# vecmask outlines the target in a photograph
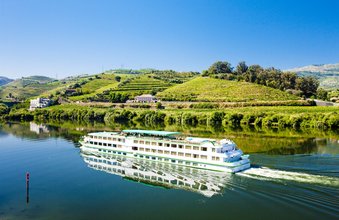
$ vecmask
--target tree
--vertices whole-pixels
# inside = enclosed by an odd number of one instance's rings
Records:
[[[121,80],[121,77],[119,76],[115,76],[115,80],[118,82],[122,81]]]
[[[301,90],[306,97],[310,97],[311,96],[316,95],[317,89],[319,85],[319,82],[315,77],[309,76],[305,77],[301,77],[297,78],[296,83],[296,89]]]
[[[286,90],[289,89],[294,89],[296,85],[297,74],[292,72],[285,72],[281,74],[281,81],[282,81],[281,83],[282,89]]]
[[[232,67],[230,63],[226,61],[222,62],[224,61],[218,61],[216,62],[210,66],[208,70],[209,74],[213,74],[228,73],[232,73],[233,68]]]
[[[240,61],[238,65],[237,65],[235,73],[238,75],[242,75],[248,70],[248,66],[246,65],[245,61],[241,61],[241,63]]]
[[[263,68],[259,65],[250,65],[248,69],[245,74],[245,81],[250,82],[255,82],[257,78],[257,77],[263,70]]]
[[[321,88],[320,87],[317,91],[317,98],[323,100],[328,100],[328,92],[325,90]]]

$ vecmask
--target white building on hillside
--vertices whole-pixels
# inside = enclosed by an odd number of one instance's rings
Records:
[[[149,94],[145,94],[143,95],[137,96],[133,99],[135,100],[129,100],[128,102],[144,103],[154,103],[158,102],[158,99],[154,96]]]
[[[35,110],[37,108],[44,108],[49,106],[51,101],[50,99],[44,98],[36,98],[38,99],[34,99],[30,100],[30,106],[29,110]]]

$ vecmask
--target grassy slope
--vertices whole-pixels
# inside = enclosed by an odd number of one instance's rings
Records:
[[[115,76],[119,75],[121,77],[121,81],[123,81],[134,76],[130,74],[100,74],[100,79],[95,79],[97,78],[92,77],[93,79],[81,87],[82,91],[88,94],[77,96],[68,97],[73,101],[85,100],[85,99],[96,95],[97,94],[102,93],[103,91],[117,88],[117,87],[119,83],[115,80]]]
[[[142,75],[134,78],[129,82],[114,89],[114,91],[119,92],[134,94],[144,94],[149,93],[154,89],[165,89],[172,85],[161,80],[155,79],[148,76],[150,75]]]
[[[242,101],[272,101],[295,100],[299,99],[298,97],[294,96],[282,91],[259,85],[251,83],[243,82],[232,81],[210,78],[202,77],[198,77],[194,79],[187,82],[170,88],[158,94],[158,97],[165,99],[170,99],[180,101],[192,100],[193,101],[229,101],[233,102]]]
[[[34,76],[30,77],[27,77],[16,80],[2,87],[1,91],[0,92],[0,98],[6,98],[11,92],[12,96],[17,97],[23,99],[39,95],[44,92],[47,91],[54,89],[60,85],[60,82],[55,81],[52,79],[47,77],[41,76]]]

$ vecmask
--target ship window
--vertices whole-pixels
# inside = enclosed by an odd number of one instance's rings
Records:
[[[103,137],[103,140],[107,140],[107,137]]]
[[[207,156],[205,155],[201,155],[201,159],[207,159]]]
[[[170,154],[170,152],[168,151],[164,151],[165,154]]]
[[[123,153],[123,155],[126,155],[126,153]]]
[[[215,157],[216,160],[220,160],[220,157]]]
[[[93,141],[90,141],[90,144],[93,144]]]
[[[207,151],[207,148],[206,147],[202,147],[201,150],[203,151]]]
[[[158,145],[159,146],[163,146],[163,143],[159,142]]]
[[[150,149],[148,148],[146,148],[146,152],[150,152]]]
[[[158,144],[156,142],[152,142],[152,145],[155,146]]]
[[[199,147],[195,146],[193,146],[193,150],[199,150]]]
[[[171,147],[176,148],[178,146],[175,144],[171,144]]]
[[[212,152],[216,152],[216,149],[214,148],[212,148]]]
[[[158,158],[159,161],[162,161],[162,158]]]
[[[144,151],[144,148],[140,148],[140,151]]]
[[[178,156],[184,156],[184,153],[180,152],[179,151]]]
[[[184,155],[187,157],[191,157],[191,154],[187,153]]]
[[[137,145],[138,141],[139,140],[134,140],[134,144],[135,142]]]
[[[166,158],[164,160],[167,162],[170,160]]]
[[[167,142],[165,146],[167,147],[170,147],[170,144],[168,143]]]
[[[144,144],[144,141],[139,141],[140,144]]]
[[[179,164],[183,164],[183,161],[179,160],[178,162]]]
[[[163,150],[158,150],[158,153],[162,154],[163,152]]]
[[[156,150],[154,149],[151,150],[153,151],[151,152],[156,153]]]
[[[145,156],[141,155],[140,154],[140,158],[143,158]]]
[[[99,146],[102,146],[102,144],[103,143],[99,142]]]
[[[150,145],[150,142],[148,141],[145,142],[146,145]]]
[[[151,158],[154,160],[156,160],[156,158],[154,157]]]
[[[132,147],[132,150],[138,150],[138,147]]]
[[[191,148],[191,146],[187,145],[186,144],[185,149],[186,149],[190,150]]]
[[[185,162],[186,165],[190,165],[192,163],[188,162]]]
[[[199,155],[197,154],[193,154],[193,158],[199,158]]]
[[[178,148],[182,149],[183,147],[183,145],[178,145]]]
[[[100,152],[103,150],[99,149],[99,153]]]
[[[103,143],[103,146],[107,146],[107,143]]]
[[[113,144],[113,147],[116,147],[116,144]]]
[[[116,141],[118,139],[114,138],[113,137],[113,141]]]
[[[197,163],[193,163],[193,166],[198,166],[198,164]]]
[[[106,138],[110,141],[112,141],[112,138],[110,137]]]
[[[176,160],[171,160],[172,163],[176,163]]]
[[[144,156],[148,159],[149,159],[149,156]]]
[[[177,155],[177,153],[172,151],[171,154],[172,155]]]

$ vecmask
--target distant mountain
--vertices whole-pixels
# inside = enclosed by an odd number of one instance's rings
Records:
[[[320,87],[327,89],[339,89],[339,63],[335,63],[337,64],[328,64],[312,65],[301,67],[290,69],[285,71],[288,71],[295,72],[299,75],[304,76],[314,76],[318,78],[320,82]]]
[[[5,85],[13,81],[13,80],[6,77],[0,76],[0,86]]]
[[[14,98],[23,99],[41,94],[43,92],[51,90],[58,86],[60,83],[56,80],[55,79],[43,76],[31,76],[29,77],[23,77],[19,79],[13,81],[13,80],[5,85],[2,86],[0,90],[0,98],[4,99],[7,98]]]

